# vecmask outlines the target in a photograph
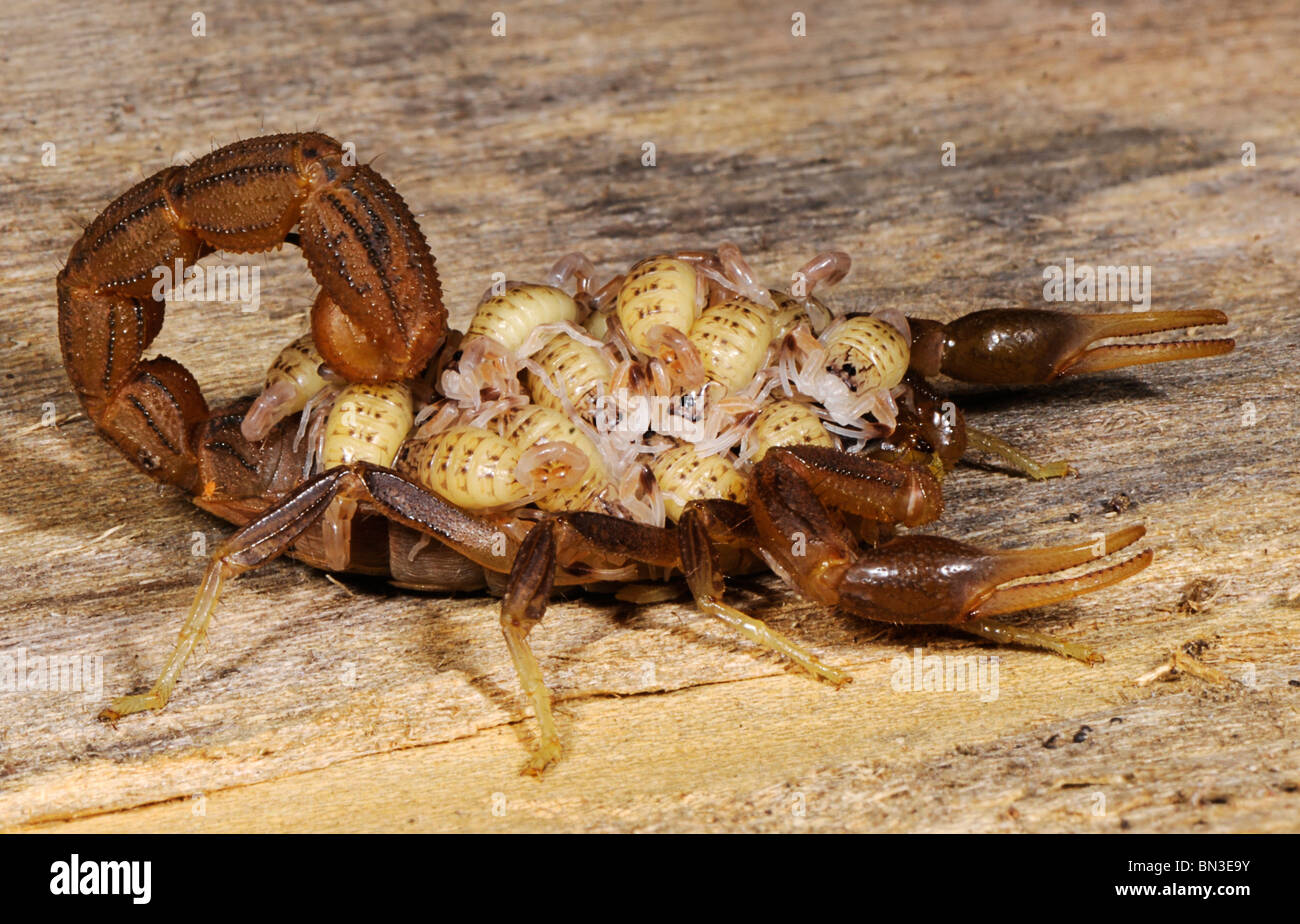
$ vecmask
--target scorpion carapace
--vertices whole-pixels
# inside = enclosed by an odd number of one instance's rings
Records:
[[[370,169],[346,164],[339,144],[320,134],[252,138],[151,177],[114,202],[77,243],[58,281],[61,341],[71,381],[95,425],[145,472],[188,489],[198,505],[242,527],[214,552],[173,653],[148,691],[118,699],[100,714],[105,721],[166,704],[189,654],[206,633],[223,581],[286,553],[321,568],[386,575],[398,586],[433,591],[488,589],[500,595],[503,637],[541,729],[537,749],[524,769],[538,773],[561,754],[549,693],[527,639],[557,585],[616,591],[625,599],[655,599],[645,582],[682,579],[699,609],[834,685],[849,677],[724,600],[723,574],[768,569],[809,599],[879,622],[953,625],[990,640],[1034,646],[1089,663],[1102,659],[1092,648],[998,620],[1001,615],[1078,596],[1128,578],[1151,562],[1149,550],[1073,577],[1018,582],[1098,561],[1139,541],[1144,527],[1131,525],[1095,542],[1028,550],[990,550],[915,532],[943,513],[942,482],[969,448],[994,454],[1031,478],[1059,477],[1070,470],[1064,462],[1040,463],[995,435],[974,429],[926,376],[1021,384],[1142,363],[1218,355],[1233,349],[1232,340],[1094,346],[1101,339],[1227,322],[1214,310],[1088,316],[1029,310],[981,311],[944,324],[886,310],[837,316],[818,297],[850,270],[848,254],[821,253],[796,273],[790,291],[763,288],[734,245],[651,255],[598,286],[592,261],[577,253],[559,259],[544,284],[509,283],[486,294],[464,334],[447,330],[432,255],[398,193]],[[191,264],[213,250],[262,251],[291,239],[293,228],[322,291],[311,308],[311,330],[280,351],[259,396],[210,412],[189,372],[169,358],[142,358],[162,324],[163,302],[152,294],[153,267]]]

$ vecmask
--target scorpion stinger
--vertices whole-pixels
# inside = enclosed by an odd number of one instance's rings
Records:
[[[199,445],[195,436],[210,414],[194,376],[166,356],[144,361],[141,356],[163,326],[164,301],[156,296],[159,268],[184,274],[202,257],[217,250],[247,253],[277,248],[299,225],[302,250],[322,291],[313,311],[314,342],[331,366],[350,381],[391,381],[414,377],[426,366],[446,334],[446,316],[432,254],[408,207],[393,188],[369,167],[344,164],[342,145],[325,135],[309,133],[258,137],[222,147],[184,167],[169,167],[142,181],[108,206],[78,240],[57,280],[60,339],[65,365],[89,418],[133,463],[152,476],[194,492],[199,486]]]

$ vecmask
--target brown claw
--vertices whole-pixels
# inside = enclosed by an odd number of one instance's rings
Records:
[[[1060,641],[1033,630],[996,623],[991,617],[1070,599],[1124,580],[1147,567],[1153,557],[1150,549],[1109,567],[1093,570],[1077,577],[1003,586],[1024,577],[1050,574],[1107,556],[1136,542],[1145,534],[1145,527],[1136,524],[1090,543],[1037,549],[990,551],[952,540],[932,536],[912,535],[895,539],[862,556],[846,574],[839,588],[841,607],[871,620],[903,624],[949,624],[997,641],[1027,644],[1095,664],[1102,656],[1081,645]]]
[[[1153,553],[1148,549],[1121,562],[1072,578],[1022,584],[992,590],[967,613],[970,618],[990,617],[1066,600],[1116,583],[1139,572],[1150,564]],[[1142,525],[1134,525],[1106,536],[1102,542],[1086,545],[998,552],[993,554],[1003,563],[997,574],[1000,583],[1019,578],[1053,573],[1109,555],[1134,543],[1146,533]]]
[[[1067,376],[1150,363],[1215,356],[1229,353],[1236,344],[1231,338],[1148,344],[1108,345],[1089,349],[1093,343],[1108,338],[1144,335],[1186,327],[1227,324],[1227,316],[1216,309],[1098,314],[1077,314],[1035,309],[994,309],[971,313],[946,324],[913,318],[912,368],[926,376],[941,373],[963,381],[987,384],[1042,384]]]

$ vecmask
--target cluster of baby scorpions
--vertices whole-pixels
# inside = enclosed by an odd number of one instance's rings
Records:
[[[1045,310],[984,310],[944,323],[890,311],[834,313],[818,296],[848,274],[847,254],[817,255],[782,289],[763,287],[734,245],[653,255],[600,284],[588,258],[570,253],[539,283],[509,282],[486,293],[465,333],[449,330],[433,256],[405,201],[374,169],[345,161],[340,143],[320,133],[250,138],[152,175],[109,205],[78,240],[57,280],[60,340],[67,372],[89,418],[140,470],[189,492],[198,506],[240,527],[212,556],[171,656],[148,692],[118,698],[100,714],[105,721],[166,705],[190,651],[204,637],[224,581],[285,554],[322,569],[384,575],[401,587],[432,591],[489,590],[500,595],[504,638],[539,725],[539,743],[524,770],[540,774],[562,751],[547,688],[527,639],[557,585],[615,589],[628,599],[655,599],[651,583],[683,579],[697,607],[833,685],[849,677],[724,600],[723,574],[769,569],[803,597],[877,622],[951,625],[993,641],[1034,646],[1089,663],[1102,658],[1086,646],[999,621],[1001,615],[1064,600],[1122,581],[1147,566],[1150,550],[1075,577],[1020,583],[1109,556],[1142,538],[1143,526],[1129,526],[1096,543],[997,551],[913,531],[942,513],[941,481],[971,447],[994,453],[1031,478],[1065,474],[1064,463],[1039,464],[1007,443],[967,426],[959,409],[927,383],[937,376],[978,383],[1031,384],[1137,364],[1220,355],[1234,348],[1227,339],[1094,346],[1098,340],[1227,322],[1218,310],[1073,315]],[[153,294],[155,266],[193,266],[209,252],[264,252],[288,242],[299,245],[320,290],[310,310],[310,331],[280,351],[259,395],[211,410],[190,373],[172,358],[143,356],[163,323],[164,303]]]

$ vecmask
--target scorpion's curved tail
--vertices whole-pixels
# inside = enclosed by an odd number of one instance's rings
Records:
[[[250,254],[282,245],[296,224],[308,266],[322,289],[312,309],[313,336],[319,350],[334,370],[351,381],[389,381],[412,377],[425,366],[446,335],[446,316],[432,254],[411,212],[394,188],[369,166],[350,164],[342,145],[322,133],[294,133],[253,138],[222,147],[186,166],[169,167],[140,182],[108,206],[78,240],[57,280],[60,342],[66,369],[89,418],[136,465],[151,476],[193,492],[206,481],[203,432],[211,415],[195,378],[179,363],[165,356],[144,360],[143,354],[162,327],[166,292],[183,284],[192,265],[216,249]]]

